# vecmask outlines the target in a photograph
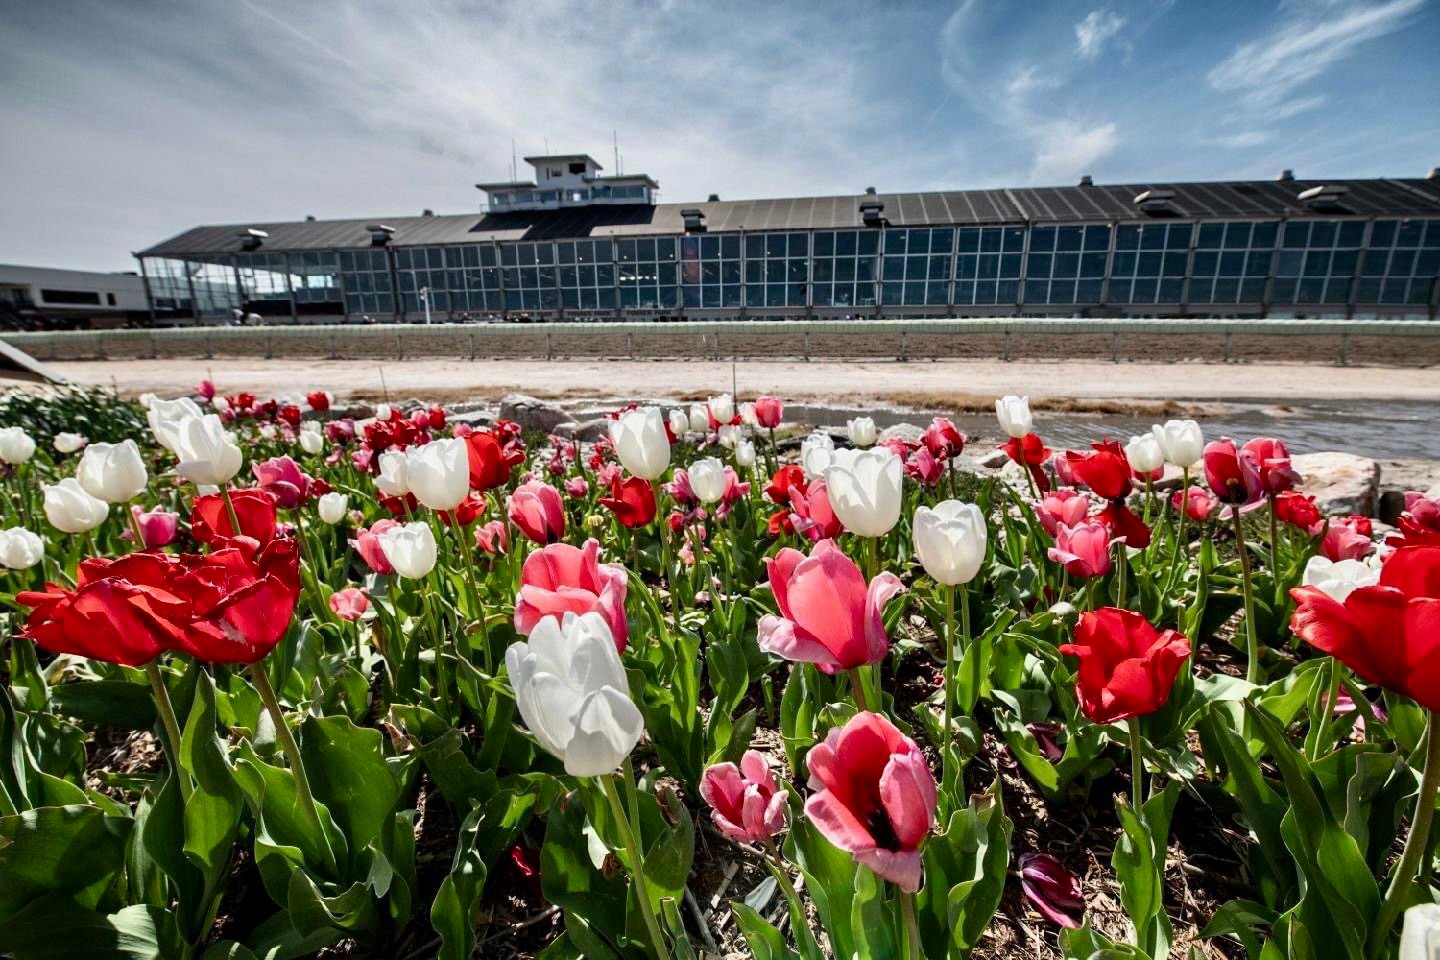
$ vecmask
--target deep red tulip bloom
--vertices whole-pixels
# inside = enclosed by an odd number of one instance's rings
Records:
[[[481,492],[503,486],[509,482],[513,468],[524,460],[524,451],[507,448],[495,434],[489,431],[476,430],[465,437],[468,448],[470,483],[472,489]]]
[[[438,517],[445,526],[452,526],[456,523],[463,527],[467,527],[474,523],[478,517],[488,509],[488,500],[483,496],[471,493],[455,507],[454,511],[435,511]]]
[[[592,611],[600,612],[607,620],[618,649],[623,652],[628,642],[628,626],[625,614],[625,601],[628,589],[628,576],[624,567],[618,564],[602,564],[598,562],[599,542],[592,538],[581,549],[567,543],[556,543],[531,552],[522,566],[521,587],[516,602],[514,620],[516,631],[526,636],[546,615],[562,619],[565,612],[580,614]]]
[[[349,542],[373,572],[382,575],[392,574],[395,570],[385,555],[379,541],[379,536],[387,530],[398,525],[398,521],[383,519],[375,522],[368,529],[363,527],[357,529],[355,538]]]
[[[645,526],[653,522],[657,512],[657,505],[652,485],[642,478],[633,476],[621,480],[617,473],[611,484],[610,496],[600,498],[599,502],[613,513],[622,525],[632,529]]]
[[[1072,476],[1079,482],[1088,487],[1098,496],[1108,500],[1126,497],[1131,492],[1133,472],[1123,447],[1118,441],[1107,440],[1092,445],[1093,449],[1089,451],[1066,450],[1064,457]]]
[[[197,497],[193,503],[190,523],[193,537],[201,543],[214,544],[239,536],[248,537],[263,546],[275,538],[277,529],[277,499],[265,490],[252,488],[232,491],[230,495],[239,529],[235,529],[223,494],[210,494]]]
[[[1297,606],[1290,629],[1304,641],[1345,664],[1364,680],[1408,697],[1429,710],[1440,710],[1440,546],[1405,546],[1394,551],[1381,567],[1379,585],[1354,589],[1341,604],[1316,587],[1298,587],[1289,592]]]
[[[364,589],[357,587],[348,587],[344,589],[331,594],[329,601],[330,609],[341,619],[351,622],[358,620],[369,609],[369,599]]]
[[[306,502],[310,497],[313,483],[312,478],[305,474],[297,463],[289,456],[280,456],[266,461],[252,463],[252,471],[259,487],[274,497],[276,506],[283,509],[293,508]]]
[[[331,402],[329,392],[321,390],[310,392],[306,394],[306,403],[312,411],[319,412],[325,412],[329,410]]]
[[[1284,443],[1276,438],[1260,437],[1246,442],[1241,449],[1241,456],[1247,457],[1253,462],[1261,489],[1267,494],[1274,495],[1291,489],[1300,479],[1298,474],[1292,469],[1290,456]]]
[[[1186,515],[1190,520],[1198,522],[1206,520],[1213,512],[1220,502],[1201,487],[1193,486],[1184,492],[1178,490],[1173,493],[1171,499],[1172,507],[1177,510],[1182,508],[1182,497],[1184,498],[1183,507]]]
[[[1050,921],[1062,927],[1076,929],[1081,927],[1085,910],[1085,902],[1076,877],[1052,855],[1039,853],[1025,853],[1019,857],[1022,891],[1031,904]]]
[[[1206,481],[1215,495],[1221,502],[1229,504],[1247,504],[1257,502],[1263,494],[1258,468],[1253,457],[1242,457],[1239,449],[1231,438],[1222,438],[1205,445],[1203,459]]]
[[[273,540],[254,558],[238,547],[222,548],[202,557],[186,557],[190,569],[177,581],[194,603],[194,615],[181,642],[181,649],[198,659],[213,663],[252,664],[264,658],[284,636],[290,625],[300,590],[298,544],[292,540]]]
[[[1141,615],[1129,610],[1108,607],[1082,614],[1075,630],[1074,641],[1060,646],[1058,651],[1080,658],[1076,694],[1085,715],[1094,722],[1104,724],[1151,714],[1163,707],[1169,696],[1176,677],[1191,651],[1190,642],[1175,630],[1158,631]]]
[[[566,520],[563,499],[557,489],[539,480],[532,480],[520,485],[507,500],[507,514],[512,523],[531,541],[543,546],[560,540],[565,533]]]
[[[1397,520],[1399,535],[1387,539],[1387,543],[1392,546],[1440,545],[1440,497],[1432,499],[1418,492],[1405,493],[1405,511]]]
[[[1149,546],[1151,539],[1151,530],[1140,517],[1130,510],[1123,500],[1114,500],[1107,504],[1097,518],[1102,523],[1109,528],[1112,540],[1124,540],[1128,546],[1142,550]]]
[[[711,808],[712,821],[722,833],[740,842],[760,843],[785,830],[788,792],[780,789],[764,756],[756,750],[746,750],[739,767],[729,762],[713,764],[704,771],[699,788],[701,796]]]
[[[1047,556],[1054,562],[1062,564],[1071,576],[1082,578],[1103,576],[1110,571],[1112,563],[1111,545],[1112,540],[1109,528],[1099,521],[1086,521],[1073,526],[1061,525],[1057,528],[1055,546],[1048,549]]]
[[[790,494],[791,488],[799,488],[803,493],[807,486],[803,468],[796,464],[787,464],[778,468],[763,490],[764,495],[773,502],[785,506],[791,502]]]
[[[813,747],[806,756],[811,794],[805,802],[805,812],[820,833],[834,846],[849,853],[858,862],[910,894],[919,890],[922,874],[921,846],[936,822],[937,786],[918,746],[881,714],[860,711],[841,728],[833,728],[824,741]]]
[[[1082,493],[1067,489],[1060,489],[1044,495],[1036,505],[1036,513],[1045,531],[1052,537],[1056,535],[1060,526],[1075,526],[1087,520],[1090,506],[1090,499]]]
[[[765,614],[758,624],[759,648],[789,660],[814,663],[827,674],[881,661],[890,647],[882,617],[884,604],[904,588],[894,573],[882,572],[867,585],[859,567],[830,540],[816,542],[809,557],[789,547],[764,560],[780,616]]]
[[[1277,495],[1274,501],[1274,510],[1278,520],[1302,530],[1311,535],[1318,531],[1323,522],[1324,517],[1313,496],[1307,496],[1292,490],[1287,490]]]
[[[1019,438],[1010,438],[1000,447],[1011,461],[1023,467],[1029,471],[1039,491],[1043,494],[1049,490],[1049,481],[1041,467],[1051,456],[1052,450],[1045,446],[1041,437],[1033,432]]]
[[[936,416],[922,434],[922,442],[931,455],[938,460],[949,460],[963,452],[967,437],[959,431],[950,419]]]
[[[431,430],[438,431],[445,427],[447,420],[447,414],[443,407],[437,405],[430,407],[426,413],[428,425]]]
[[[761,427],[772,429],[780,425],[783,415],[783,403],[780,398],[772,396],[762,396],[754,402],[756,420]]]

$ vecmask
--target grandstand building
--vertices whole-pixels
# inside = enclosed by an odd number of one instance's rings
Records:
[[[1272,317],[1436,317],[1440,291],[1440,168],[1420,179],[1296,180],[1289,171],[1270,181],[1102,185],[1085,178],[1076,186],[773,199],[659,203],[659,183],[647,175],[603,176],[600,164],[587,155],[529,156],[533,179],[479,184],[487,204],[477,213],[197,227],[137,253],[152,317],[160,323],[219,322],[241,315],[273,322],[815,318],[1041,316]]]

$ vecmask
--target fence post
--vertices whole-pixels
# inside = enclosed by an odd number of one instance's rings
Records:
[[[1002,362],[1010,362],[1011,333],[1009,329],[1005,329],[1004,333],[1002,353]]]
[[[396,346],[397,361],[399,360],[403,360],[403,339],[401,335],[397,333],[395,338]]]
[[[551,333],[547,331],[545,335],[546,353],[546,358],[548,362],[553,359],[553,354]]]
[[[908,347],[907,332],[902,330],[901,333],[901,354],[900,359],[903,363],[908,361]]]
[[[804,359],[807,363],[810,359],[810,333],[808,330],[804,332]]]
[[[633,332],[627,332],[627,346],[629,357],[632,361],[635,359],[634,340],[634,336]]]
[[[154,360],[158,358],[158,347],[155,333],[153,330],[149,333],[150,349],[150,359]]]
[[[714,360],[718,362],[721,358],[721,346],[720,335],[717,331],[714,338]]]
[[[1112,363],[1118,363],[1118,354],[1119,334],[1118,330],[1112,332]]]
[[[1339,350],[1339,365],[1344,366],[1348,366],[1349,335],[1349,331],[1341,332]]]
[[[1231,330],[1226,330],[1224,338],[1224,361],[1228,364],[1232,359],[1232,344],[1233,334]]]
[[[333,360],[338,359],[337,344],[337,336],[336,332],[332,330],[329,338],[330,346],[328,359]]]
[[[476,355],[476,338],[473,331],[468,334],[469,342],[469,360],[474,362]]]

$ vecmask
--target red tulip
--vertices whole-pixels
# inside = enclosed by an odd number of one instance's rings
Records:
[[[212,400],[216,394],[216,387],[211,379],[205,377],[194,389],[195,395],[206,401]]]
[[[779,398],[772,396],[761,396],[754,403],[756,418],[759,425],[768,429],[773,429],[781,423],[783,415],[783,403]]]
[[[1229,504],[1247,504],[1257,502],[1263,493],[1257,466],[1253,457],[1243,457],[1231,438],[1222,438],[1206,445],[1203,454],[1204,469],[1207,483],[1220,501]]]
[[[1041,467],[1050,457],[1052,453],[1051,449],[1045,446],[1041,437],[1033,432],[1018,438],[1012,437],[1000,447],[1011,461],[1023,467],[1029,471],[1039,491],[1043,493],[1048,491],[1050,484]]]
[[[392,574],[395,570],[386,557],[380,544],[379,535],[398,524],[396,520],[383,519],[375,522],[368,529],[361,527],[357,529],[355,538],[350,541],[351,545],[360,555],[373,572],[382,575]]]
[[[1400,535],[1387,539],[1390,546],[1440,545],[1440,497],[1430,498],[1418,492],[1406,492],[1405,497],[1405,512],[1396,520]]]
[[[755,750],[746,750],[739,767],[729,762],[713,764],[704,771],[699,788],[701,796],[712,809],[712,821],[722,833],[740,842],[760,843],[785,830],[788,792],[779,788],[764,756]]]
[[[443,407],[436,405],[429,408],[426,412],[426,416],[428,425],[431,430],[438,431],[444,428],[447,421],[447,414]]]
[[[157,549],[168,545],[174,541],[178,532],[179,514],[159,508],[146,512],[136,505],[131,507],[131,512],[142,535],[144,549]]]
[[[1323,522],[1324,518],[1313,496],[1306,496],[1291,489],[1278,494],[1274,502],[1274,510],[1278,520],[1298,528],[1311,535],[1318,531]]]
[[[1089,488],[1098,496],[1108,500],[1113,500],[1127,496],[1131,492],[1133,472],[1122,446],[1118,441],[1108,440],[1093,445],[1090,451],[1066,451],[1063,458],[1075,479]]]
[[[317,412],[325,412],[329,410],[331,403],[330,392],[321,390],[310,392],[306,394],[306,403],[311,410]]]
[[[1104,524],[1109,529],[1112,540],[1123,540],[1128,546],[1143,550],[1151,543],[1151,530],[1140,517],[1130,510],[1123,500],[1118,499],[1109,502],[1097,517],[1098,521]]]
[[[1109,529],[1099,521],[1087,521],[1074,526],[1060,525],[1057,530],[1055,546],[1049,548],[1047,555],[1054,562],[1062,564],[1070,575],[1082,578],[1103,576],[1110,571],[1112,560],[1110,547],[1112,542]]]
[[[248,537],[262,546],[274,539],[277,527],[276,498],[265,490],[252,488],[232,491],[229,496],[240,528],[236,531],[223,494],[210,494],[197,497],[193,503],[190,523],[192,534],[197,541],[208,544],[216,544],[238,536]]]
[[[803,493],[807,486],[803,468],[796,464],[787,464],[778,468],[763,491],[764,495],[773,502],[784,506],[790,503],[790,489],[799,488]]]
[[[1085,715],[1095,723],[1107,724],[1156,712],[1165,704],[1177,675],[1191,650],[1189,641],[1175,630],[1158,631],[1141,615],[1129,610],[1107,607],[1082,614],[1075,630],[1074,642],[1061,645],[1058,651],[1080,658],[1076,694]]]
[[[1031,904],[1048,919],[1061,927],[1076,929],[1081,927],[1085,909],[1085,901],[1075,876],[1050,854],[1026,853],[1019,857],[1022,891]]]
[[[279,419],[293,428],[298,428],[303,416],[303,412],[298,405],[288,404],[278,408],[276,412]]]
[[[959,431],[950,419],[936,416],[922,434],[922,442],[932,456],[940,460],[949,460],[963,452],[967,437]]]
[[[883,605],[903,588],[898,578],[890,572],[882,572],[867,585],[859,567],[830,540],[816,542],[809,557],[789,547],[764,560],[780,615],[764,615],[758,624],[758,641],[761,649],[789,660],[816,664],[822,672],[833,673],[880,661],[888,650],[889,643],[882,620]]]
[[[532,480],[520,485],[507,500],[507,516],[528,539],[542,546],[556,542],[564,536],[566,522],[564,506],[559,490],[538,480]]]
[[[1206,520],[1213,512],[1219,501],[1203,489],[1197,486],[1191,486],[1186,492],[1176,490],[1172,495],[1171,500],[1172,508],[1181,509],[1183,495],[1184,499],[1183,507],[1189,519],[1198,522]]]
[[[523,451],[506,448],[493,432],[476,430],[465,437],[468,447],[468,454],[471,489],[482,492],[503,486],[509,482],[513,467],[525,460]]]
[[[273,496],[278,507],[285,509],[296,507],[308,500],[312,486],[312,479],[304,473],[296,462],[287,455],[252,464],[252,471],[260,488]]]
[[[617,473],[611,484],[610,496],[600,498],[600,504],[611,510],[622,525],[631,529],[645,526],[654,521],[658,509],[652,484],[642,478],[633,476],[621,480]]]
[[[204,556],[186,556],[189,570],[177,580],[193,602],[194,617],[188,625],[180,647],[197,659],[217,663],[251,664],[263,659],[287,632],[300,593],[298,544],[295,540],[273,540],[254,556],[241,547],[228,547]]]
[[[1036,506],[1036,513],[1046,533],[1053,537],[1061,526],[1075,526],[1087,520],[1090,504],[1089,498],[1076,490],[1060,489],[1044,495]]]
[[[824,741],[810,749],[806,759],[812,792],[805,802],[805,813],[828,842],[850,854],[858,862],[910,894],[918,890],[922,875],[921,846],[936,822],[936,783],[918,746],[882,715],[860,711],[841,728],[833,728]]]
[[[1299,476],[1291,467],[1290,455],[1284,443],[1278,439],[1262,437],[1251,439],[1241,449],[1241,456],[1249,458],[1254,466],[1261,489],[1267,494],[1274,495],[1290,489],[1299,481]]]
[[[475,532],[476,545],[489,554],[505,553],[509,552],[509,545],[508,525],[501,520],[493,520],[479,527]]]
[[[565,612],[584,613],[597,610],[608,621],[618,649],[623,653],[628,639],[628,626],[625,614],[625,601],[628,588],[628,578],[625,568],[618,564],[602,564],[598,562],[599,542],[591,538],[581,549],[566,543],[555,543],[535,551],[526,558],[521,573],[521,588],[517,597],[514,618],[516,631],[526,636],[546,615],[562,619]]]
[[[1405,546],[1394,551],[1381,567],[1379,585],[1354,589],[1341,604],[1314,586],[1294,588],[1289,592],[1297,607],[1290,624],[1292,631],[1306,642],[1345,664],[1364,680],[1409,697],[1429,710],[1440,710],[1440,546]]]
[[[349,587],[331,594],[329,601],[330,609],[341,619],[352,622],[356,621],[368,610],[369,604],[368,596],[363,588],[355,587]]]
[[[474,523],[476,519],[488,509],[489,504],[487,499],[483,496],[471,493],[455,507],[453,511],[435,511],[438,517],[445,526],[452,526],[458,522],[461,527],[467,527]]]

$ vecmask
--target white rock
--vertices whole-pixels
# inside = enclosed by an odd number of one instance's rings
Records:
[[[1298,488],[1303,493],[1314,496],[1320,509],[1327,514],[1356,514],[1374,517],[1378,511],[1381,472],[1379,463],[1374,460],[1342,452],[1320,452],[1292,456],[1292,467],[1302,478]]]

